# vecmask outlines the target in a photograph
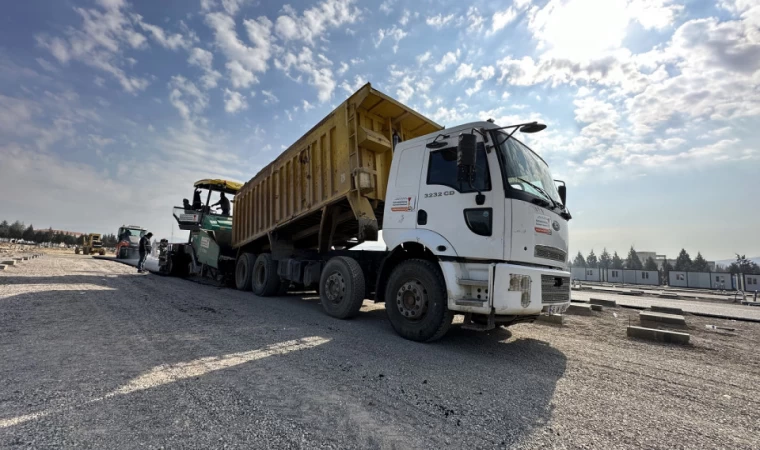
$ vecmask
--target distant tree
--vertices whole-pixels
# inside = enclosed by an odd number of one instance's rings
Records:
[[[587,267],[592,268],[596,268],[600,265],[599,264],[597,257],[592,249],[589,254],[586,258],[586,261]]]
[[[662,264],[661,270],[662,278],[665,282],[669,280],[669,274],[673,269],[673,267],[670,262],[666,259],[665,259]]]
[[[71,246],[76,244],[77,243],[77,239],[74,236],[70,235],[64,235],[63,237],[63,241],[65,245],[67,245]]]
[[[606,248],[604,248],[602,253],[599,258],[599,266],[603,269],[608,269],[610,268],[612,264],[612,260],[609,253],[607,252]]]
[[[35,240],[35,232],[32,224],[30,224],[25,230],[23,233],[22,238],[23,240],[31,242]]]
[[[715,272],[719,272],[724,273],[728,272],[728,268],[725,266],[720,264],[716,264],[715,268]]]
[[[656,261],[650,256],[646,259],[646,260],[643,266],[643,269],[647,271],[657,271],[658,269]]]
[[[9,238],[10,226],[6,220],[3,220],[0,224],[0,238]]]
[[[732,263],[729,267],[730,273],[734,274],[738,273],[747,274],[760,274],[760,267],[754,261],[747,259],[745,255],[736,254],[736,261]]]
[[[616,251],[615,251],[611,261],[611,268],[620,270],[624,268],[623,260],[620,258]]]
[[[16,239],[22,239],[24,231],[24,224],[16,220],[9,228],[9,238]]]
[[[675,262],[674,270],[679,271],[691,271],[692,261],[688,253],[683,248],[679,254]]]
[[[694,259],[691,265],[691,270],[695,272],[707,272],[710,270],[707,262],[702,256],[699,251],[697,255]]]
[[[635,250],[632,245],[627,256],[625,263],[625,268],[631,270],[643,270],[643,265]]]
[[[573,262],[573,267],[586,267],[586,262],[583,256],[580,251],[579,251]]]

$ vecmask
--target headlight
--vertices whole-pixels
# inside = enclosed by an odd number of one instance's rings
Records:
[[[529,275],[510,274],[510,280],[509,291],[514,291],[521,292],[521,306],[526,309],[530,304],[531,278]]]

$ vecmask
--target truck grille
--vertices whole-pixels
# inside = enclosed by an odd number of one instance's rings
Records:
[[[557,248],[547,246],[537,245],[534,248],[534,256],[538,258],[542,258],[562,262],[566,262],[566,252],[563,251]]]
[[[570,277],[560,277],[548,275],[541,275],[542,289],[542,303],[562,303],[570,300]]]

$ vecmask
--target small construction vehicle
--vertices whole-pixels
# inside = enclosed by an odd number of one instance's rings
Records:
[[[75,254],[92,255],[97,254],[101,255],[105,255],[105,250],[102,243],[101,239],[101,235],[96,233],[89,233],[81,236],[79,244],[75,248]]]
[[[201,204],[198,209],[188,209],[184,206],[174,208],[173,215],[178,224],[179,229],[189,231],[188,243],[160,243],[159,248],[159,272],[169,275],[185,277],[191,275],[209,277],[221,282],[231,281],[234,277],[236,250],[232,248],[232,216],[211,209],[212,193],[225,194],[234,197],[242,187],[242,183],[219,179],[203,179],[194,183],[194,189],[207,192],[205,204]]]
[[[119,228],[117,236],[118,242],[116,248],[116,259],[134,259],[138,258],[139,250],[139,244],[140,238],[146,234],[147,230],[137,225],[124,225]]]

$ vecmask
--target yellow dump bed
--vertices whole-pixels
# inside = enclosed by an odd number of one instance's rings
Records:
[[[276,239],[294,248],[309,248],[325,250],[332,246],[351,246],[366,239],[375,240],[380,224],[393,151],[394,132],[403,141],[437,131],[443,128],[426,117],[375,89],[368,82],[322,120],[243,186],[236,196],[233,226],[233,246],[238,247],[251,247],[252,252],[268,248],[269,240]]]

